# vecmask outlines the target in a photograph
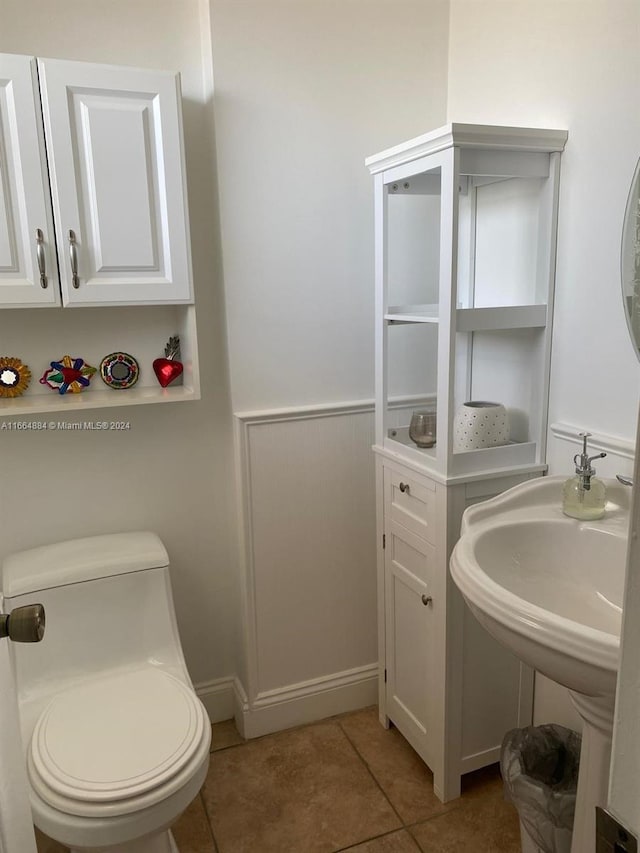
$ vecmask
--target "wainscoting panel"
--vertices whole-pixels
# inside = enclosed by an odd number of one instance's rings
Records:
[[[613,476],[617,473],[628,473],[630,477],[633,472],[633,464],[635,448],[635,440],[593,432],[588,440],[590,455],[604,451],[607,455],[606,460],[598,461],[598,475],[605,477]],[[581,449],[582,441],[579,437],[581,431],[591,432],[588,426],[579,427],[564,423],[551,423],[550,428],[550,438],[557,443],[556,452],[559,466],[554,466],[550,459],[550,473],[560,473],[564,470],[568,470],[573,473],[573,466],[572,461],[573,455]],[[577,450],[571,445],[577,445]]]
[[[373,408],[370,402],[243,414],[235,416],[241,474],[245,564],[244,591],[244,637],[247,664],[243,728],[248,737],[375,702],[377,667],[375,485],[373,452]]]
[[[377,700],[376,549],[372,402],[362,401],[344,404],[236,414],[236,443],[241,486],[240,503],[243,534],[243,637],[245,668],[232,685],[202,685],[214,717],[227,712],[233,702],[237,724],[248,738],[373,703]],[[610,455],[597,466],[602,476],[631,472],[633,450],[630,441],[594,434],[591,446]],[[568,424],[553,424],[550,429],[550,473],[571,473],[578,429]],[[558,702],[566,704],[566,691],[548,682],[551,694],[545,700],[544,680],[539,677],[536,702],[536,723],[559,716]],[[409,411],[427,400],[406,398],[397,402],[393,422],[408,423]]]

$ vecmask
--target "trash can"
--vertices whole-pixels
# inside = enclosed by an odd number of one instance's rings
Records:
[[[500,764],[506,798],[513,802],[519,814],[523,853],[570,853],[576,796],[581,740],[580,735],[560,725],[551,724],[537,727],[533,726],[509,731],[503,740]]]

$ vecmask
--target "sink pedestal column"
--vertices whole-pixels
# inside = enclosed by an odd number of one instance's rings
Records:
[[[595,853],[596,845],[595,806],[606,808],[610,767],[615,697],[589,697],[569,690],[572,702],[583,721],[582,742],[571,853]]]

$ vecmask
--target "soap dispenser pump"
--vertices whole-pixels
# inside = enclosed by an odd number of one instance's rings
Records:
[[[563,504],[562,508],[565,515],[582,520],[595,520],[603,517],[605,512],[606,495],[604,482],[594,476],[596,472],[591,463],[594,459],[606,457],[606,453],[602,452],[591,457],[588,456],[587,447],[587,439],[592,434],[585,432],[579,434],[583,441],[583,453],[574,455],[574,460],[576,476],[569,479],[565,482],[563,489]]]

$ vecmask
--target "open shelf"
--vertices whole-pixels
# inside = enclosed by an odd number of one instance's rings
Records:
[[[4,355],[18,357],[32,372],[31,382],[22,396],[0,399],[0,417],[30,416],[58,412],[78,412],[115,407],[194,400],[200,397],[194,305],[107,308],[41,309],[17,309],[0,314],[0,337]],[[60,360],[66,353],[73,358],[80,357],[97,369],[105,356],[114,351],[124,351],[136,358],[140,367],[140,378],[133,388],[117,390],[107,387],[98,374],[93,375],[89,387],[80,393],[62,395],[38,382],[52,360]],[[153,371],[153,361],[162,355],[168,338],[176,334],[180,337],[181,355],[184,371],[177,384],[166,388],[160,386]]]
[[[55,412],[77,413],[117,406],[123,407],[142,404],[174,402],[199,399],[199,393],[192,387],[183,385],[165,388],[142,387],[123,390],[87,390],[79,394],[67,394],[63,395],[50,391],[48,395],[39,394],[28,397],[24,396],[0,400],[0,415],[6,417],[45,415]]]
[[[454,453],[450,476],[473,474],[503,469],[522,468],[543,470],[547,466],[536,463],[536,443],[532,441],[525,442],[510,442],[505,445]],[[409,427],[389,428],[388,434],[384,441],[384,448],[430,470],[436,471],[437,442],[432,448],[419,449],[409,436]]]
[[[501,330],[524,328],[542,328],[546,326],[547,318],[547,306],[542,304],[532,305],[470,308],[456,309],[456,330],[462,332]]]
[[[424,305],[389,306],[387,313],[386,312],[383,318],[391,323],[438,323],[439,319],[439,306],[436,304]]]
[[[482,331],[523,328],[542,328],[546,326],[547,318],[547,306],[542,303],[532,305],[487,307],[475,308],[457,308],[456,313],[456,330],[462,332]],[[391,306],[383,318],[390,324],[439,323],[438,305],[413,305],[411,306]]]

